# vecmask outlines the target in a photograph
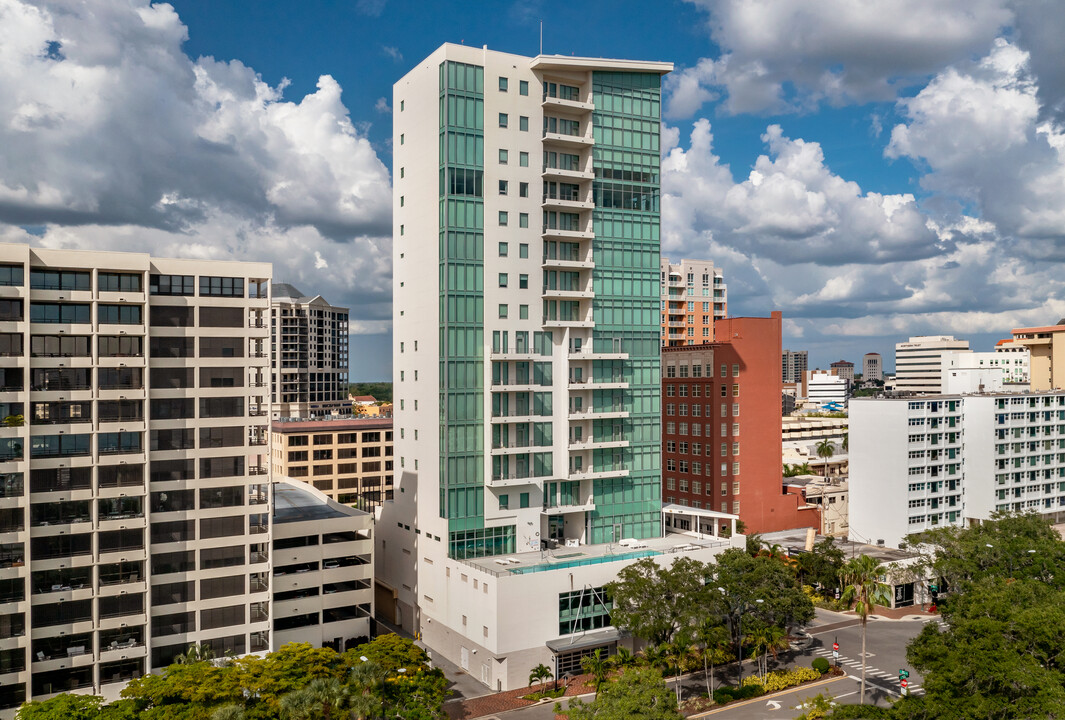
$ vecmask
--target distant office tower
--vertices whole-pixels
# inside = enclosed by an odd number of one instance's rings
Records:
[[[346,415],[352,413],[348,399],[349,317],[347,308],[332,306],[320,296],[307,296],[289,283],[273,284],[271,311],[272,335],[271,353],[273,418],[310,418],[334,414]]]
[[[380,614],[420,634],[427,645],[494,690],[527,686],[529,668],[543,662],[559,674],[579,672],[580,658],[597,649],[608,655],[618,644],[604,585],[637,558],[687,546],[691,555],[706,560],[728,544],[717,533],[730,530],[735,516],[707,512],[703,538],[665,534],[661,499],[659,209],[661,76],[672,68],[666,63],[559,56],[528,57],[448,44],[420,62],[394,85],[394,349],[397,488],[378,525]]]
[[[273,454],[272,452],[273,476],[298,479],[313,486],[331,499],[370,511],[393,497],[393,420],[387,417],[370,418],[348,418],[331,420],[274,422],[271,429]]]
[[[194,644],[208,645],[217,656],[269,650],[269,570],[268,367],[270,265],[152,258],[145,254],[35,249],[25,245],[0,245],[0,462],[0,709],[7,715],[25,699],[85,689],[114,700],[125,681],[166,665]]]
[[[670,264],[667,258],[662,258],[660,274],[661,286],[661,334],[663,347],[704,344],[714,340],[714,321],[727,315],[727,291],[721,268],[716,268],[711,260],[683,260],[678,264]]]
[[[1032,392],[1065,388],[1065,319],[1061,319],[1057,325],[1041,327],[1017,328],[1012,330],[1012,338],[1001,342],[996,346],[996,350],[1003,351],[1021,347],[1027,348],[1030,353],[1030,374],[1031,388]]]
[[[848,386],[854,383],[854,363],[844,360],[841,360],[831,363],[830,367],[833,374],[845,379],[847,382]]]
[[[956,339],[952,336],[918,336],[911,338],[906,342],[896,344],[895,369],[895,391],[901,393],[939,393],[942,389],[942,353],[949,351],[969,351],[968,341]]]
[[[816,404],[820,406],[830,403],[846,404],[848,396],[848,383],[845,377],[821,370],[813,370],[805,373],[805,385],[807,402]]]
[[[770,318],[730,318],[717,321],[717,335],[724,340],[707,345],[663,348],[663,496],[667,502],[739,515],[749,532],[761,533],[804,527],[819,527],[818,511],[804,507],[800,497],[784,494],[781,482],[781,383],[777,376],[777,359],[781,351],[781,313],[775,311]]]
[[[782,380],[784,384],[802,383],[808,366],[808,351],[797,351],[783,350],[782,355]]]
[[[880,353],[866,353],[863,358],[863,381],[883,381],[883,369],[882,358]]]

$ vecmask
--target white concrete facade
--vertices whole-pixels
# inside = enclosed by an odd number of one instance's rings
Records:
[[[821,406],[827,403],[847,403],[849,383],[846,378],[823,371],[822,370],[807,371],[805,376],[806,394],[806,399],[809,404]]]
[[[942,353],[953,351],[962,352],[970,351],[968,341],[956,339],[952,336],[916,336],[903,343],[897,343],[895,347],[895,382],[894,391],[900,393],[920,393],[937,394],[942,392]]]
[[[729,545],[724,539],[663,535],[660,460],[659,262],[657,197],[632,188],[657,186],[659,109],[658,82],[671,64],[556,56],[527,57],[448,44],[421,62],[394,85],[394,267],[395,483],[393,500],[382,505],[376,536],[377,616],[420,634],[424,642],[492,689],[525,687],[531,666],[554,663],[548,642],[609,648],[618,642],[603,613],[588,600],[625,565],[647,555],[666,561],[680,551],[707,559]],[[630,89],[654,89],[615,110],[628,115],[629,132],[609,125],[612,95],[600,73],[622,73]],[[648,142],[644,166],[611,149],[608,138],[633,137],[640,126]],[[623,223],[634,223],[627,256],[611,257]],[[614,285],[611,267],[621,265],[631,284]],[[612,232],[604,227],[622,215],[646,211],[641,221],[622,218]],[[631,313],[611,328],[601,319],[616,311]],[[608,156],[632,163],[628,171],[612,170]],[[632,407],[622,406],[623,396],[639,396]],[[581,612],[569,619],[571,600]]]
[[[145,254],[46,250],[22,245],[0,245],[1,414],[7,419],[0,433],[0,544],[0,650],[6,657],[0,676],[0,717],[9,717],[21,700],[45,698],[62,691],[95,692],[113,700],[128,679],[165,664],[191,644],[209,644],[217,654],[266,651],[269,646],[269,469],[267,459],[269,408],[269,264],[160,259]]]
[[[884,381],[882,356],[878,353],[868,353],[863,356],[862,373],[862,377],[863,381]]]
[[[1042,513],[1058,523],[1065,515],[1065,434],[1065,393],[1038,393],[928,396],[920,398],[856,399],[850,406],[850,441],[851,537],[867,541],[882,541],[896,547],[907,534],[945,525],[962,526],[989,518],[995,510]]]
[[[1008,352],[998,350],[994,352],[943,352],[942,357],[942,394],[970,394],[1004,392],[1024,392],[1029,389],[1030,373],[1030,355],[1026,348],[1013,348]]]

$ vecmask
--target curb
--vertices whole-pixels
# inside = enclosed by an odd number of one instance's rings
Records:
[[[817,687],[848,679],[849,675],[843,675],[823,680],[819,680],[815,682],[784,689],[779,691],[736,703],[730,703],[720,708],[707,711],[694,715],[688,716],[688,720],[692,720],[696,718],[701,718],[729,710],[767,701],[782,695],[809,688]]]

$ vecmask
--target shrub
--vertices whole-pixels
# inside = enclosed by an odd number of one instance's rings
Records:
[[[822,675],[828,672],[830,668],[830,664],[826,658],[820,657],[816,657],[811,664],[812,668]]]
[[[747,686],[758,686],[765,692],[773,692],[795,686],[804,682],[820,678],[821,673],[812,668],[800,668],[775,671],[769,673],[763,678],[752,676],[744,679],[742,685]]]

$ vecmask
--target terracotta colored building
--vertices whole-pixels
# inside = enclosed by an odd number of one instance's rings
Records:
[[[710,344],[662,348],[663,501],[669,503],[738,514],[749,532],[760,533],[821,525],[817,509],[804,504],[801,497],[785,494],[782,481],[781,388],[781,314],[778,310],[768,318],[729,318],[716,320],[714,330],[717,341]]]

